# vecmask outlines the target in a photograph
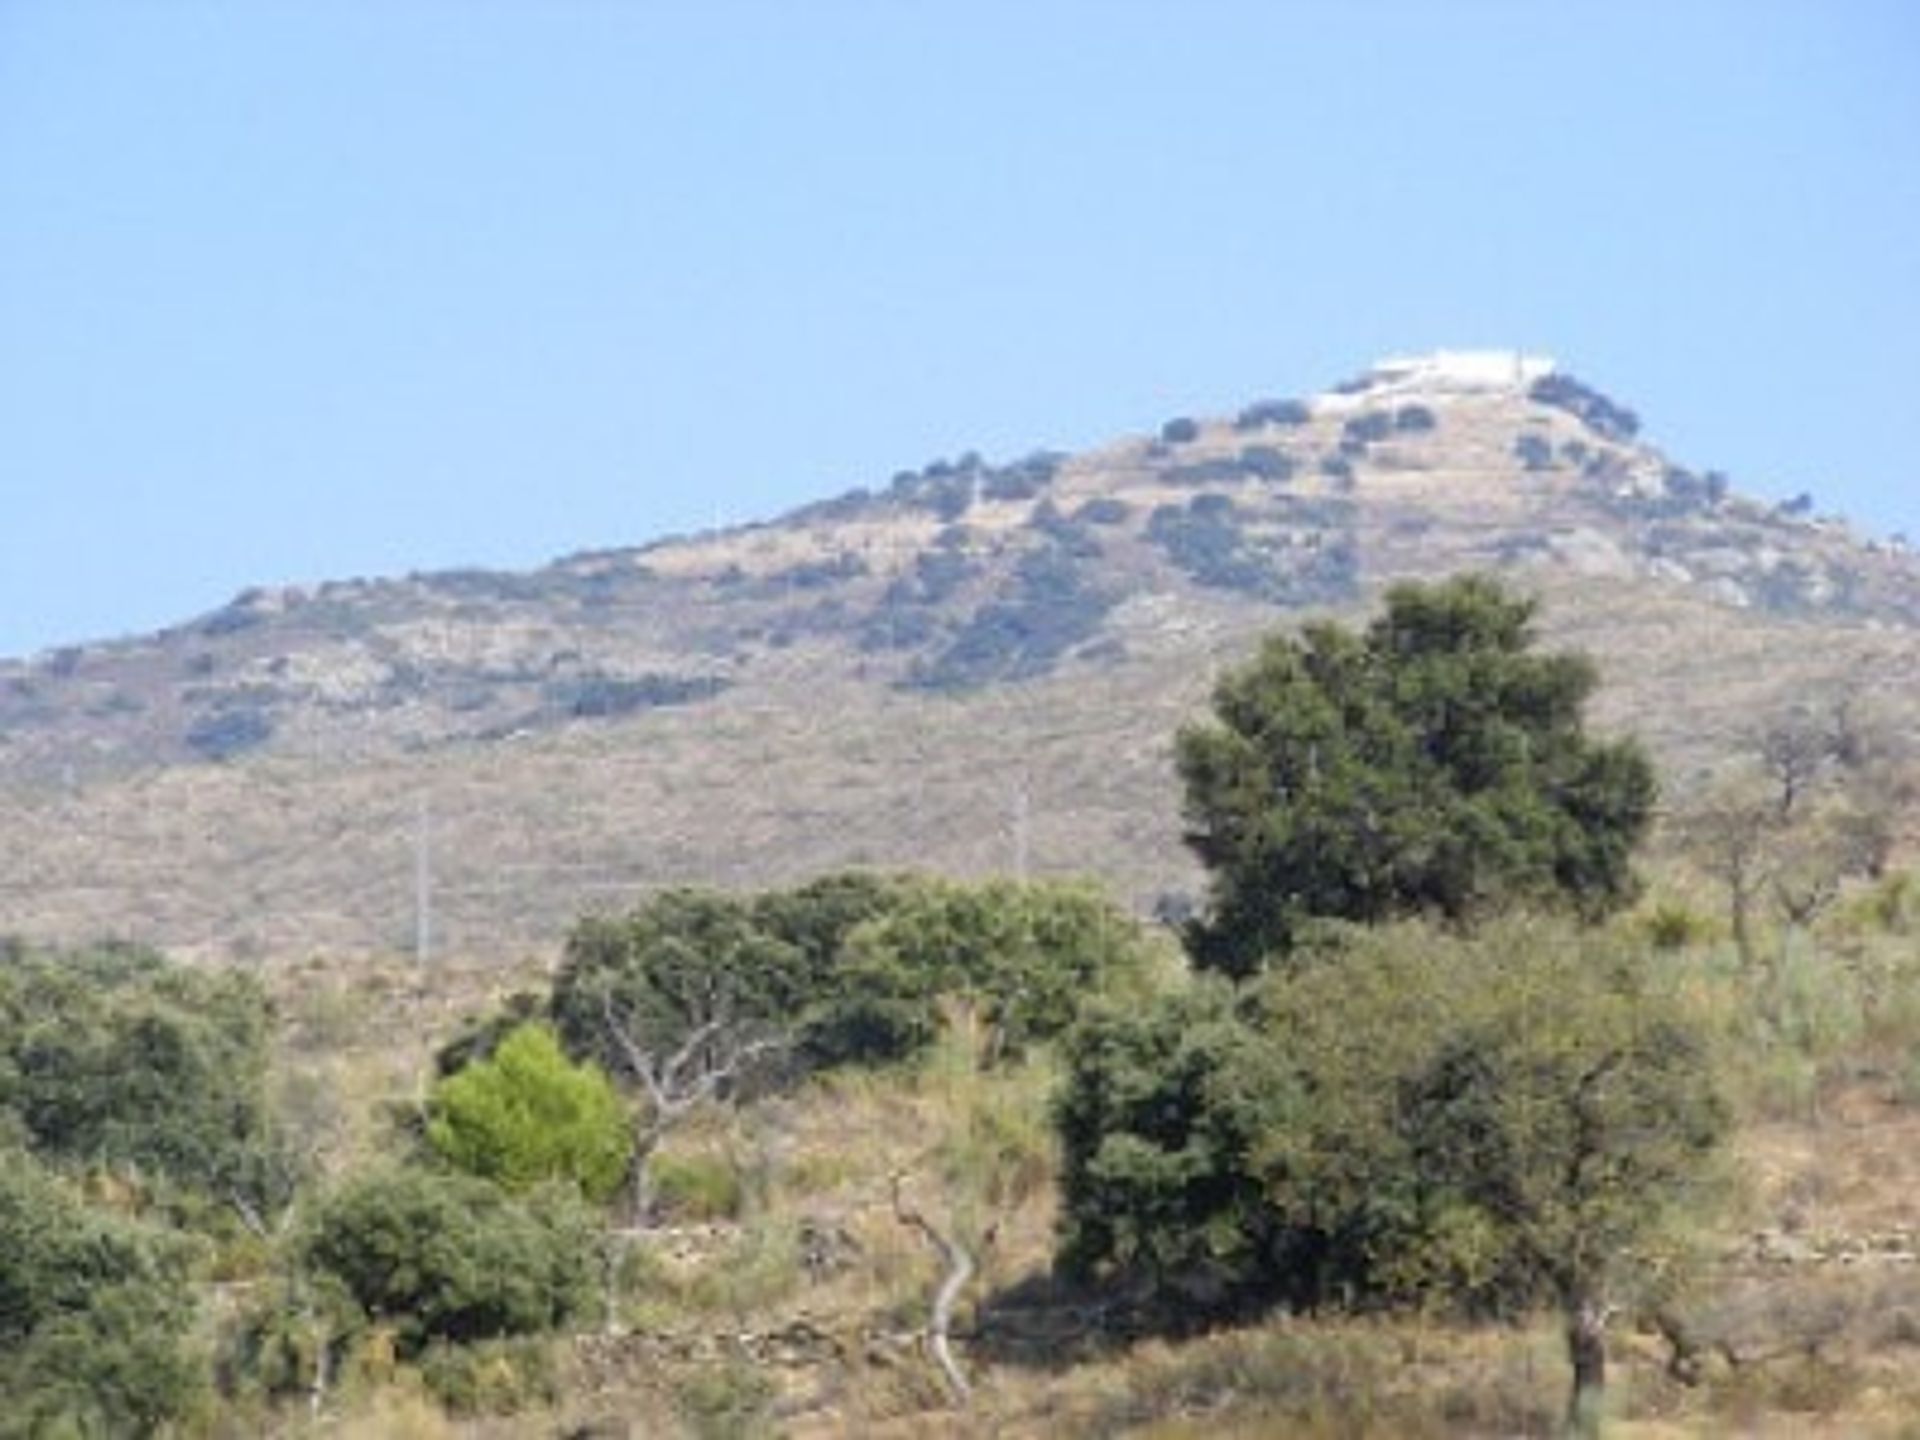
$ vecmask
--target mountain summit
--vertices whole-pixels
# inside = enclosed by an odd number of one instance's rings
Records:
[[[1680,465],[1646,440],[1634,411],[1540,356],[1498,351],[1395,357],[1315,396],[1259,398],[1220,416],[1183,416],[1085,453],[941,459],[760,524],[572,556],[530,573],[462,571],[247,592],[219,611],[160,633],[0,664],[0,776],[13,802],[0,930],[119,930],[190,948],[382,947],[408,933],[414,810],[431,796],[441,867],[478,895],[448,938],[471,949],[541,941],[582,906],[672,880],[759,883],[843,862],[991,870],[1017,853],[1044,869],[1100,871],[1140,902],[1183,882],[1164,743],[1217,664],[1275,623],[1360,606],[1383,582],[1473,568],[1502,571],[1543,597],[1552,636],[1593,649],[1609,676],[1602,715],[1633,719],[1678,773],[1706,764],[1794,686],[1871,671],[1880,686],[1912,681],[1920,567],[1903,545],[1866,540],[1801,501],[1774,506],[1743,495],[1722,473]],[[581,884],[536,883],[562,862]]]

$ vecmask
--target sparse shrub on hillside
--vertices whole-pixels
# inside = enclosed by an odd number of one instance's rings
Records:
[[[941,633],[942,628],[938,614],[922,609],[902,608],[883,608],[869,617],[861,626],[858,642],[861,649],[868,652],[917,649],[933,640]]]
[[[1392,412],[1383,411],[1367,411],[1348,419],[1342,426],[1343,439],[1363,446],[1389,438],[1396,426]]]
[[[1637,436],[1640,423],[1636,413],[1567,374],[1556,372],[1541,377],[1530,386],[1529,395],[1535,402],[1561,409],[1577,417],[1592,430],[1607,439],[1624,442]]]
[[[1421,433],[1433,431],[1437,425],[1437,419],[1431,408],[1416,403],[1398,407],[1393,416],[1394,429],[1401,432]]]
[[[1249,445],[1240,450],[1237,462],[1240,469],[1247,474],[1270,483],[1281,484],[1291,479],[1295,471],[1295,461],[1284,451],[1272,445]]]
[[[574,719],[609,719],[653,709],[697,703],[723,693],[732,682],[721,676],[682,676],[656,673],[624,678],[597,672],[551,680],[542,689],[547,704]]]
[[[1549,441],[1542,436],[1529,432],[1522,432],[1514,442],[1513,453],[1527,471],[1542,471],[1552,468],[1554,463],[1553,450]]]
[[[1040,450],[1010,465],[988,471],[982,483],[981,496],[987,500],[1016,501],[1034,498],[1054,480],[1065,456],[1057,452]]]
[[[1234,429],[1243,432],[1257,430],[1267,426],[1293,427],[1309,423],[1312,414],[1305,403],[1296,399],[1274,399],[1254,402],[1241,410],[1234,421]]]
[[[916,553],[911,569],[890,583],[883,602],[890,605],[911,604],[935,605],[944,602],[980,573],[980,566],[964,555],[952,550],[935,550]]]
[[[1144,535],[1197,584],[1246,593],[1280,603],[1303,604],[1349,597],[1357,578],[1357,555],[1350,544],[1340,541],[1298,547],[1281,556],[1249,535],[1230,496],[1211,494],[1195,496],[1188,506],[1162,505],[1151,513]],[[1313,511],[1301,511],[1299,523],[1312,523]]]
[[[767,575],[764,583],[769,590],[818,590],[867,575],[869,568],[863,557],[851,552],[841,552],[830,557],[798,563]]]
[[[1167,466],[1160,473],[1160,478],[1165,484],[1183,486],[1237,485],[1247,481],[1250,473],[1237,458],[1220,457],[1198,460],[1191,463]]]
[[[1077,522],[1087,525],[1112,526],[1124,523],[1132,514],[1132,507],[1126,502],[1114,497],[1096,497],[1086,501],[1073,512],[1072,518]]]
[[[1145,530],[1146,537],[1165,551],[1172,562],[1200,584],[1226,589],[1262,592],[1271,580],[1271,570],[1264,556],[1243,546],[1242,533],[1229,502],[1228,508],[1164,505],[1154,508]],[[1209,499],[1219,500],[1226,497],[1196,497],[1196,502]]]
[[[1160,435],[1162,442],[1171,445],[1191,443],[1199,437],[1199,427],[1196,421],[1187,417],[1176,417],[1165,422],[1161,428]]]
[[[1022,556],[1008,585],[957,628],[944,648],[914,666],[904,684],[917,689],[954,690],[1021,680],[1047,673],[1067,652],[1095,635],[1115,601],[1111,593],[1093,584],[1084,568],[1063,547],[1053,544]]]
[[[184,741],[189,748],[207,760],[224,761],[265,745],[273,736],[276,725],[272,716],[266,709],[252,706],[226,706],[212,711],[196,719],[185,732]]]
[[[1099,540],[1084,522],[1066,517],[1050,499],[1036,506],[1029,521],[1031,527],[1045,535],[1067,555],[1077,560],[1100,558],[1103,552]]]
[[[1354,474],[1351,459],[1342,453],[1323,457],[1318,467],[1322,474],[1349,488],[1353,484]]]

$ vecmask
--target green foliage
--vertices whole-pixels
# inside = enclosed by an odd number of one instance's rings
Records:
[[[510,1033],[488,1059],[478,1061],[437,1083],[428,1101],[427,1140],[438,1155],[456,1168],[497,1182],[515,1193],[555,1178],[572,1183],[590,1200],[603,1201],[610,1197],[626,1173],[633,1142],[621,1102],[605,1072],[593,1064],[576,1065],[567,1059],[550,1027],[528,1023]]]
[[[187,1272],[188,1251],[178,1239],[123,1219],[92,1211],[28,1155],[0,1150],[0,1435],[150,1435],[199,1408],[207,1395],[203,1365],[190,1344],[194,1308]]]
[[[1063,656],[1096,633],[1117,598],[1094,582],[1091,573],[1070,548],[1056,542],[1022,555],[1011,577],[995,597],[977,609],[938,652],[913,668],[906,682],[910,687],[931,690],[959,690],[1031,678],[1050,672]]]
[[[695,1440],[747,1440],[772,1433],[771,1410],[779,1392],[774,1382],[761,1368],[737,1359],[690,1375],[676,1386],[675,1397],[677,1412]]]
[[[1242,976],[1295,946],[1306,923],[1321,917],[1370,923],[1429,911],[1463,923],[1518,902],[1550,902],[1596,916],[1629,900],[1637,888],[1629,859],[1650,818],[1655,789],[1651,766],[1634,742],[1594,743],[1583,734],[1582,709],[1596,682],[1591,666],[1578,655],[1532,653],[1534,606],[1485,577],[1465,577],[1436,585],[1404,584],[1388,592],[1386,612],[1359,635],[1330,622],[1268,639],[1254,662],[1225,676],[1214,691],[1214,719],[1182,730],[1177,743],[1190,845],[1211,873],[1209,913],[1189,933],[1200,964]]]
[[[1055,1114],[1062,1145],[1062,1262],[1067,1270],[1084,1275],[1108,1269],[1144,1277],[1158,1287],[1218,1299],[1225,1290],[1277,1287],[1280,1274],[1261,1177],[1250,1161],[1265,1134],[1296,1131],[1305,1097],[1260,1034],[1241,1017],[1229,985],[1204,976],[1193,987],[1145,1007],[1103,1007],[1070,1035],[1065,1050],[1066,1078]],[[1245,1083],[1265,1073],[1266,1085]]]
[[[457,1343],[547,1331],[582,1310],[590,1298],[595,1255],[594,1222],[567,1187],[551,1187],[517,1200],[487,1180],[414,1169],[396,1169],[361,1176],[322,1204],[300,1249],[309,1270],[338,1280],[368,1319],[393,1324],[402,1354],[412,1356],[436,1339]]]
[[[1226,986],[1208,983],[1143,1013],[1106,1015],[1074,1036],[1059,1117],[1064,1147],[1062,1261],[1079,1272],[1130,1271],[1191,1295],[1284,1297],[1308,1306],[1351,1301],[1428,1304],[1507,1314],[1546,1299],[1567,1307],[1623,1294],[1633,1259],[1678,1209],[1696,1200],[1729,1121],[1709,1033],[1636,952],[1603,933],[1529,922],[1497,926],[1475,941],[1416,928],[1343,934],[1294,968],[1269,975],[1238,1010]]]
[[[18,949],[0,952],[0,1115],[10,1115],[36,1151],[76,1163],[161,1176],[225,1203],[234,1198],[263,1211],[284,1202],[293,1176],[272,1132],[266,1088],[270,1016],[263,992],[251,977],[174,967],[150,951],[108,946],[78,953],[37,954]]]
[[[1059,1034],[1090,995],[1144,975],[1147,943],[1138,926],[1090,888],[1071,884],[998,881],[968,885],[851,872],[823,877],[796,889],[740,898],[693,891],[667,892],[624,920],[587,920],[575,929],[555,985],[551,1009],[561,1037],[573,1054],[593,1056],[617,1071],[624,1059],[609,1036],[603,998],[656,1051],[670,1048],[715,1015],[789,1042],[789,1061],[800,1068],[897,1062],[924,1049],[942,1029],[944,1000],[958,1000],[979,1014],[995,1056]]]
[[[651,1160],[650,1177],[652,1197],[660,1213],[678,1222],[695,1223],[738,1219],[745,1203],[745,1189],[738,1169],[724,1157],[701,1154],[682,1154],[669,1151],[658,1154]]]
[[[629,1060],[609,1029],[610,1014],[642,1046],[661,1053],[678,1047],[698,1028],[713,1021],[743,1027],[788,1028],[807,1001],[823,989],[818,957],[763,927],[752,900],[710,891],[679,889],[662,893],[627,917],[584,919],[573,929],[554,986],[550,1009],[559,1034],[571,1054],[595,1059],[612,1074],[625,1073]]]
[[[450,1414],[510,1416],[535,1405],[555,1403],[560,1397],[559,1377],[549,1345],[538,1338],[489,1340],[470,1345],[450,1345],[436,1340],[417,1357],[417,1365],[427,1390]]]
[[[989,1059],[1057,1035],[1074,1020],[1086,998],[1144,974],[1146,949],[1139,928],[1091,889],[1068,884],[995,881],[973,886],[927,883],[906,894],[886,913],[849,933],[834,989],[809,1026],[809,1042],[815,1053],[840,1059],[898,1059],[928,1044],[941,1025],[941,997],[958,999],[976,1010],[988,1033]]]

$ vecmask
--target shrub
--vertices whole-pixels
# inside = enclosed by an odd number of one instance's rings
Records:
[[[1242,409],[1234,422],[1236,431],[1250,431],[1269,426],[1298,426],[1310,422],[1311,413],[1307,405],[1296,399],[1276,399],[1256,402]]]
[[[189,748],[208,760],[223,761],[264,745],[271,739],[275,729],[273,717],[263,709],[252,707],[219,708],[195,720],[188,728],[183,740]]]
[[[1284,483],[1293,477],[1296,463],[1283,451],[1271,445],[1249,445],[1240,450],[1238,464],[1244,472],[1271,483]]]
[[[1105,526],[1117,525],[1125,522],[1131,513],[1131,507],[1124,501],[1111,497],[1096,497],[1085,502],[1073,512],[1072,518],[1081,524]]]
[[[266,1090],[269,1043],[269,1007],[259,984],[248,976],[187,970],[137,947],[110,946],[75,952],[0,951],[0,1116],[12,1116],[33,1149],[77,1162],[164,1177],[227,1206],[234,1199],[264,1211],[282,1202],[294,1175],[271,1126]]]
[[[622,1104],[606,1074],[595,1065],[570,1063],[549,1026],[528,1023],[509,1033],[492,1054],[439,1081],[428,1099],[427,1139],[437,1155],[460,1170],[492,1180],[517,1193],[551,1179],[572,1183],[589,1200],[605,1201],[625,1177],[633,1145]]]
[[[1527,471],[1540,471],[1552,468],[1554,462],[1552,446],[1544,437],[1528,432],[1518,436],[1514,443],[1513,452]]]
[[[1186,444],[1197,440],[1199,433],[1198,423],[1190,417],[1176,417],[1165,422],[1161,428],[1160,437],[1164,444]]]
[[[1635,413],[1569,375],[1555,372],[1541,377],[1531,385],[1529,395],[1535,402],[1561,409],[1577,417],[1592,430],[1606,438],[1618,441],[1630,440],[1638,433],[1640,421]]]
[[[1394,416],[1388,411],[1369,411],[1350,418],[1343,424],[1342,431],[1343,440],[1350,441],[1362,446],[1389,438],[1394,428]]]
[[[416,1356],[435,1339],[459,1343],[552,1330],[580,1312],[590,1300],[595,1251],[592,1220],[564,1188],[539,1191],[518,1203],[493,1183],[470,1176],[397,1169],[361,1176],[323,1204],[301,1248],[304,1263],[338,1280],[368,1319],[392,1324],[403,1356]]]
[[[724,677],[647,674],[630,678],[594,673],[549,682],[544,688],[545,701],[573,719],[607,719],[652,709],[696,703],[722,693],[732,683]]]
[[[1434,412],[1427,406],[1415,404],[1401,406],[1394,414],[1393,421],[1396,431],[1417,433],[1433,431],[1436,427],[1437,421]]]
[[[974,612],[940,651],[914,667],[904,683],[913,689],[965,690],[989,683],[1017,681],[1048,673],[1065,653],[1095,635],[1115,601],[1110,592],[1093,584],[1084,566],[1056,543],[1023,555],[1001,594]]]
[[[724,1158],[707,1155],[663,1152],[653,1158],[650,1174],[653,1197],[661,1213],[676,1220],[691,1223],[738,1219],[743,1209],[745,1193],[740,1174],[734,1165]]]
[[[177,1239],[128,1220],[95,1213],[29,1156],[0,1149],[0,1436],[87,1435],[152,1436],[195,1411],[207,1396],[203,1364],[193,1348],[194,1308],[187,1267],[188,1251]]]
[[[458,1416],[510,1416],[534,1406],[553,1404],[562,1393],[550,1346],[539,1339],[492,1340],[457,1346],[438,1341],[429,1344],[416,1360],[427,1391],[449,1412]]]
[[[817,1053],[841,1059],[880,1061],[902,1058],[926,1046],[940,1030],[942,997],[957,997],[974,1006],[988,1031],[993,1054],[1012,1053],[1063,1031],[1088,997],[1142,976],[1146,954],[1138,927],[1091,890],[1071,885],[996,881],[974,886],[923,884],[904,896],[900,904],[849,933],[833,997],[813,1023],[809,1044]]]

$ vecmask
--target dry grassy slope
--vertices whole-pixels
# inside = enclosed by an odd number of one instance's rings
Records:
[[[1248,430],[1210,420],[1185,444],[1126,441],[1033,471],[957,468],[734,532],[568,560],[527,576],[463,574],[248,595],[218,614],[162,634],[0,667],[0,929],[58,938],[114,931],[211,956],[376,952],[412,943],[417,810],[429,808],[436,945],[478,956],[547,948],[581,909],[621,904],[662,883],[767,884],[837,865],[924,866],[973,874],[1013,865],[1015,794],[1027,790],[1032,867],[1099,873],[1136,904],[1194,881],[1179,846],[1168,737],[1202,702],[1209,672],[1306,607],[1350,611],[1385,580],[1499,565],[1544,597],[1548,638],[1592,651],[1607,675],[1597,719],[1641,732],[1681,777],[1725,754],[1764,713],[1862,674],[1891,702],[1920,697],[1920,572],[1906,555],[1733,497],[1711,500],[1658,454],[1509,388],[1464,392],[1414,387],[1319,399],[1307,424]],[[1351,453],[1352,480],[1322,472],[1355,416],[1396,414],[1412,403],[1433,414],[1433,429],[1396,429]],[[1183,563],[1147,525],[1156,506],[1190,511],[1199,496],[1212,528]],[[1296,467],[1285,481],[1247,473],[1242,457],[1253,444],[1281,451]],[[1023,588],[1021,561],[1045,551],[1067,590]],[[913,673],[980,682],[932,692],[895,683]],[[1552,457],[1549,469],[1526,470],[1514,456],[1522,435]],[[197,727],[202,749],[233,744],[225,763],[206,763],[182,739]],[[942,489],[970,502],[956,519],[936,513]],[[1099,499],[1108,523],[1065,523]],[[1080,628],[1033,629],[1072,611]]]

